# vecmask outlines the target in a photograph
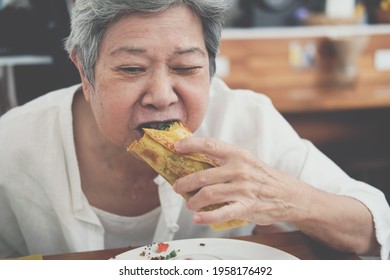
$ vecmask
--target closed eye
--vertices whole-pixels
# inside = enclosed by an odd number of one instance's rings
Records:
[[[130,74],[138,74],[143,73],[145,72],[144,68],[140,67],[135,67],[135,66],[133,67],[124,67],[120,68],[120,71]]]
[[[172,71],[178,74],[191,74],[197,72],[197,70],[201,69],[203,67],[201,66],[193,66],[191,67],[176,67],[172,68]]]

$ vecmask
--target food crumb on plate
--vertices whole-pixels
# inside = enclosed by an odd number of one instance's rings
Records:
[[[157,251],[155,252],[159,253],[166,252],[168,250],[169,246],[169,245],[170,244],[161,242],[159,243],[158,243],[157,247]]]

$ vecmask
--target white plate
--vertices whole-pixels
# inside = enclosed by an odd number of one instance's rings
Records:
[[[230,260],[295,260],[299,259],[292,255],[278,249],[264,245],[252,242],[239,240],[218,238],[201,238],[197,239],[187,239],[164,242],[170,245],[165,253],[157,253],[157,244],[153,244],[128,251],[120,254],[113,258],[117,260],[145,260],[153,258],[153,257],[166,256],[175,249],[177,256],[171,259],[180,260],[188,259],[197,260],[209,260],[213,259]]]

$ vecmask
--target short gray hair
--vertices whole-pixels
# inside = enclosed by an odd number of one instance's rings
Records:
[[[216,70],[215,59],[219,49],[221,33],[228,9],[228,1],[224,0],[77,0],[72,11],[71,24],[71,32],[65,43],[65,47],[69,55],[75,55],[79,61],[87,79],[93,87],[94,81],[94,70],[98,57],[101,42],[107,28],[124,16],[136,13],[156,13],[166,10],[175,5],[187,5],[200,19],[202,23],[205,42],[209,57],[210,71],[210,76],[214,75]]]

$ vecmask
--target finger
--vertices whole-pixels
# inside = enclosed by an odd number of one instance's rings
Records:
[[[232,220],[241,220],[256,224],[263,225],[269,225],[278,222],[283,221],[273,216],[273,211],[270,213],[271,210],[267,211],[266,209],[268,206],[264,206],[265,210],[255,214],[247,210],[251,210],[240,203],[236,202],[235,203],[231,203],[215,210],[209,211],[201,211],[196,213],[193,217],[193,221],[198,224],[216,224]]]
[[[211,186],[201,188],[198,192],[189,198],[186,203],[187,208],[194,211],[198,211],[203,208],[207,206],[218,204],[227,203],[234,200],[236,195],[234,193],[231,189],[231,185],[229,184],[219,184]]]
[[[247,183],[240,183],[230,182],[228,183],[216,184],[211,186],[207,186],[202,188],[195,194],[188,199],[186,205],[190,210],[197,211],[207,206],[226,203],[232,204],[235,203],[241,204],[242,206],[241,212],[251,207],[256,204],[259,199],[258,195],[260,186],[255,184]]]
[[[230,144],[213,138],[207,138],[189,137],[175,143],[174,146],[176,151],[184,154],[193,152],[206,154],[212,157],[223,160],[227,158],[227,155],[235,154],[237,148]]]
[[[214,224],[221,223],[227,221],[236,219],[240,219],[240,215],[236,215],[241,212],[239,205],[235,203],[227,205],[226,205],[218,209],[211,211],[207,211],[199,212],[195,213],[193,217],[193,221],[198,224]]]
[[[178,179],[173,186],[175,192],[182,195],[188,193],[194,192],[198,190],[203,187],[213,185],[220,183],[227,183],[233,181],[234,177],[234,172],[227,168],[217,167],[203,170],[188,175]]]

